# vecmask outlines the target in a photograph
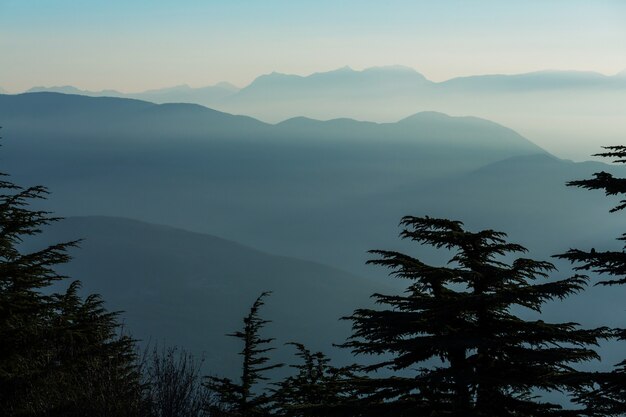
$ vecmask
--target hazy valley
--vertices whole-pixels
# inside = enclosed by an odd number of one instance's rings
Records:
[[[74,261],[62,270],[84,282],[86,292],[102,293],[111,309],[122,309],[130,330],[141,339],[180,343],[197,352],[206,351],[209,369],[229,373],[236,369],[236,358],[228,355],[235,341],[217,337],[235,328],[253,298],[264,290],[273,291],[267,314],[275,322],[269,331],[322,348],[344,341],[348,326],[337,319],[368,302],[368,296],[377,290],[401,288],[404,283],[389,281],[382,269],[365,265],[370,248],[415,251],[414,245],[399,241],[397,223],[403,215],[428,215],[463,220],[471,229],[492,228],[508,232],[511,239],[531,249],[531,256],[545,260],[574,246],[620,246],[613,238],[621,223],[619,216],[607,214],[612,202],[565,186],[565,182],[603,170],[624,176],[625,169],[596,162],[575,163],[557,158],[512,130],[487,120],[425,111],[393,123],[364,122],[347,119],[321,121],[298,117],[274,125],[189,104],[162,104],[119,98],[100,98],[52,93],[0,95],[0,113],[3,117],[3,166],[21,184],[45,183],[53,194],[41,207],[71,218],[54,226],[38,244],[85,237],[82,249],[73,250]],[[619,298],[624,291],[593,289],[583,303],[594,312],[586,317],[586,324],[597,324],[606,312],[606,297]],[[581,302],[575,297],[547,314],[560,318]],[[123,219],[135,219],[195,231],[190,232]],[[420,251],[428,260],[443,261],[435,252]],[[295,304],[291,300],[306,292],[308,302]],[[322,315],[314,308],[321,302],[327,306]],[[565,276],[570,268],[560,262]]]

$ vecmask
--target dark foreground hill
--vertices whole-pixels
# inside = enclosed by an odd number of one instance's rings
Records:
[[[221,238],[127,219],[106,217],[78,217],[63,220],[46,229],[44,234],[28,243],[29,248],[84,237],[79,249],[71,251],[74,259],[62,268],[62,272],[74,279],[82,280],[84,291],[101,293],[111,310],[124,310],[123,321],[134,336],[142,340],[181,346],[199,354],[204,353],[209,371],[229,373],[237,369],[239,347],[234,339],[224,336],[241,327],[243,317],[256,297],[263,291],[272,291],[262,315],[274,321],[267,328],[266,335],[277,337],[277,359],[292,361],[293,350],[281,344],[291,341],[300,341],[316,349],[333,352],[332,343],[342,342],[349,334],[349,324],[338,320],[356,307],[368,305],[370,294],[386,286],[375,286],[373,282],[321,264],[268,254]]]

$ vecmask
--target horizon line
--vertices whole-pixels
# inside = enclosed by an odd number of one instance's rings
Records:
[[[88,93],[96,93],[113,92],[126,95],[133,94],[140,94],[148,92],[183,87],[191,89],[196,89],[216,87],[222,84],[227,84],[235,88],[239,91],[251,86],[254,82],[260,78],[275,75],[280,75],[298,77],[303,79],[318,75],[348,70],[352,72],[359,73],[375,69],[395,69],[409,70],[419,75],[423,76],[425,80],[435,84],[439,84],[458,79],[489,76],[513,76],[555,72],[556,73],[582,73],[595,74],[607,77],[615,77],[620,75],[626,73],[626,68],[611,74],[593,70],[565,69],[552,69],[550,68],[524,72],[513,72],[509,73],[499,72],[478,73],[474,74],[456,76],[439,81],[434,81],[415,68],[409,66],[397,64],[364,67],[360,69],[355,69],[348,65],[324,71],[318,71],[301,74],[274,71],[260,74],[256,76],[247,84],[242,87],[229,81],[223,80],[216,83],[193,86],[187,83],[182,83],[158,87],[137,91],[125,91],[114,88],[92,89],[80,87],[74,84],[56,85],[34,85],[27,89],[15,92],[7,90],[0,83],[0,94],[20,94],[30,92],[34,89],[40,88],[44,89],[67,88],[73,88]]]

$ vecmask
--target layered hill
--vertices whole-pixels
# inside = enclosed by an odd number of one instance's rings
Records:
[[[375,216],[374,223],[384,225],[395,233],[397,214],[390,218],[377,215],[380,204],[394,204],[378,199],[379,193],[462,173],[502,159],[546,152],[512,130],[491,122],[474,118],[455,118],[437,113],[422,113],[395,123],[378,124],[344,119],[324,122],[300,118],[272,126],[251,118],[226,114],[196,105],[180,104],[157,105],[142,101],[113,98],[98,98],[50,93],[33,93],[16,96],[0,96],[4,140],[2,152],[3,168],[24,183],[46,183],[53,192],[50,207],[65,215],[102,214],[134,218],[217,234],[265,248],[271,252],[321,261],[343,267],[361,263],[370,244],[376,244],[368,228],[357,226],[353,220],[363,215]],[[367,201],[366,205],[351,213],[345,210],[355,201]],[[402,214],[415,213],[420,205],[412,204],[404,207]],[[426,201],[425,196],[413,195],[416,201]]]
[[[205,105],[215,105],[227,97],[236,93],[240,89],[235,86],[226,82],[222,82],[212,86],[193,88],[185,84],[171,87],[150,90],[134,93],[124,93],[114,90],[91,91],[87,90],[82,90],[73,86],[37,87],[31,88],[25,92],[31,93],[34,92],[54,92],[68,94],[75,94],[96,97],[110,97],[125,98],[145,100],[157,103],[193,103]],[[0,93],[4,92],[0,88]]]
[[[277,360],[292,361],[293,351],[281,344],[298,340],[316,349],[335,352],[331,344],[343,342],[349,334],[349,324],[338,319],[352,312],[355,308],[370,305],[369,296],[374,292],[386,289],[384,281],[374,282],[321,264],[268,254],[218,237],[126,219],[106,217],[78,217],[65,219],[45,229],[45,233],[26,242],[31,250],[43,245],[83,238],[79,248],[71,251],[73,260],[59,269],[68,276],[82,281],[84,293],[101,293],[110,310],[125,310],[121,316],[127,329],[144,344],[148,342],[185,347],[199,355],[204,354],[208,371],[218,373],[235,373],[238,367],[238,352],[241,348],[235,339],[225,336],[242,327],[242,320],[255,298],[265,291],[273,291],[263,311],[263,317],[274,321],[266,328],[266,336],[277,336]]]
[[[73,216],[98,215],[129,217],[223,237],[273,253],[322,263],[376,280],[387,273],[364,265],[369,249],[397,249],[434,262],[445,260],[417,245],[398,241],[397,221],[405,214],[462,219],[470,229],[491,228],[510,233],[511,240],[528,246],[532,258],[544,259],[573,247],[589,248],[620,244],[614,240],[624,229],[620,216],[607,214],[612,203],[599,194],[565,187],[564,183],[603,170],[626,176],[624,168],[597,163],[577,163],[555,158],[514,131],[485,119],[450,117],[440,113],[420,113],[394,123],[374,123],[343,119],[325,121],[297,118],[274,125],[189,104],[158,105],[144,101],[114,98],[98,98],[51,93],[0,96],[0,120],[4,137],[0,157],[3,171],[11,173],[18,184],[48,184],[53,194],[40,207]],[[86,237],[85,256],[67,271],[110,299],[114,308],[140,308],[128,315],[129,325],[140,318],[146,326],[136,326],[140,337],[159,334],[152,316],[185,345],[199,347],[206,340],[201,331],[208,322],[193,320],[205,314],[216,318],[215,311],[232,308],[213,297],[242,301],[219,332],[231,330],[257,291],[276,290],[276,320],[292,307],[278,295],[284,287],[291,298],[296,291],[313,294],[302,307],[316,305],[334,317],[344,313],[333,308],[345,304],[335,293],[346,299],[351,286],[359,299],[372,291],[369,283],[315,263],[270,260],[264,255],[215,238],[120,220],[102,219],[75,219],[75,227],[48,236],[57,239]],[[608,308],[605,300],[621,296],[618,291],[601,295],[596,288],[584,301],[599,313]],[[304,281],[286,279],[298,270],[304,271]],[[302,321],[288,319],[283,330],[293,329]],[[329,339],[343,331],[330,325]],[[570,274],[566,265],[560,264],[561,274]],[[302,312],[293,317],[317,319]],[[224,344],[215,351],[232,351]],[[82,278],[96,274],[95,282]],[[553,314],[568,314],[567,307]],[[308,333],[325,332],[318,327]],[[600,316],[587,316],[590,323]],[[217,310],[204,309],[215,303]]]
[[[221,84],[207,88],[194,89],[183,86],[128,95],[110,91],[91,92],[74,89],[50,90],[91,95],[109,95],[143,99],[158,102],[191,102],[235,114],[245,114],[273,123],[300,116],[321,119],[349,118],[382,122],[395,121],[421,111],[437,111],[453,115],[472,115],[500,122],[531,138],[548,150],[570,158],[584,160],[600,146],[609,143],[618,143],[626,134],[623,122],[626,105],[626,78],[622,73],[609,76],[593,72],[575,71],[540,71],[513,75],[493,74],[459,77],[440,82],[430,81],[413,69],[399,66],[369,68],[359,71],[346,67],[332,71],[316,73],[306,76],[276,73],[261,75],[248,85],[240,89]]]

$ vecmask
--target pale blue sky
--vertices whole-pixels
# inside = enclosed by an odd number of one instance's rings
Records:
[[[225,80],[243,86],[260,74],[274,71],[301,74],[333,69],[347,65],[357,69],[373,66],[400,64],[413,67],[435,81],[457,76],[487,73],[515,73],[545,69],[590,70],[610,74],[626,69],[626,1],[532,0],[517,1],[471,0],[445,1],[291,0],[167,0],[0,0],[0,87],[15,92],[37,85],[72,85],[88,89],[112,88],[124,91],[136,91],[185,83],[198,87]]]

